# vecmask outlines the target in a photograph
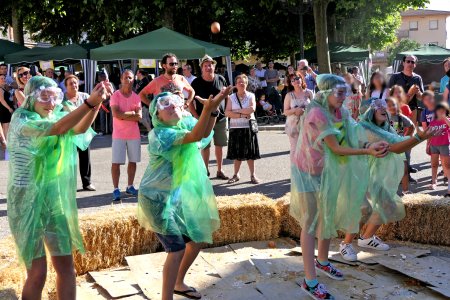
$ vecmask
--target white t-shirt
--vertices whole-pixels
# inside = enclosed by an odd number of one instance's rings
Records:
[[[370,96],[371,98],[375,98],[382,99],[384,100],[388,98],[389,89],[387,88],[385,88],[384,91],[385,92],[381,91],[376,90],[372,91],[372,92]],[[380,95],[383,92],[383,95],[382,94],[380,98]]]
[[[187,80],[189,84],[192,84],[192,81],[197,78],[197,77],[191,74],[191,76],[189,77],[184,76],[186,80]]]
[[[263,78],[265,78],[265,74],[266,70],[265,69],[261,69],[261,70],[256,69],[255,74],[258,78],[260,78],[261,87],[267,87],[267,83],[265,79]]]

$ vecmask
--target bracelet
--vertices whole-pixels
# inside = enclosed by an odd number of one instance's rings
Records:
[[[370,147],[371,143],[370,142],[366,142],[365,144],[364,142],[363,148],[366,149]]]
[[[88,99],[85,99],[84,101],[84,105],[85,103],[90,109],[94,109],[96,107],[92,105],[86,100]]]
[[[419,142],[419,143],[423,141],[419,136],[417,133],[415,134],[414,135],[413,137]]]

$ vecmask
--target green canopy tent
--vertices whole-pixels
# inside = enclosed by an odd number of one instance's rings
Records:
[[[0,61],[4,61],[4,56],[9,54],[21,51],[23,51],[29,49],[24,46],[7,40],[0,39]]]
[[[134,65],[138,59],[159,59],[165,54],[169,52],[173,53],[180,59],[200,59],[206,54],[212,57],[226,56],[227,60],[227,68],[231,70],[230,48],[203,41],[190,37],[164,27],[154,31],[126,40],[95,49],[91,51],[91,59],[98,61],[119,60],[119,62],[125,60],[131,60]]]
[[[5,56],[5,62],[11,64],[19,65],[20,64],[31,64],[40,61],[47,61],[52,60],[58,62],[63,62],[71,65],[77,62],[81,63],[85,76],[85,90],[89,92],[93,89],[97,67],[95,62],[90,59],[91,51],[101,45],[94,43],[86,43],[84,44],[73,44],[61,46],[56,46],[48,48],[37,47],[30,49],[10,54]]]
[[[29,49],[24,46],[7,40],[0,39],[0,61],[4,61],[4,56],[9,54]],[[11,68],[9,64],[8,66],[8,75],[12,74],[11,73]]]
[[[333,43],[329,43],[330,63],[340,63],[344,64],[353,65],[357,64],[361,70],[362,75],[364,79],[364,82],[366,82],[369,75],[370,54],[369,50],[350,45],[339,43]],[[313,47],[304,51],[305,60],[306,59],[310,62],[317,62],[317,47]],[[299,53],[295,55],[296,60],[301,60]]]
[[[450,50],[433,44],[428,44],[430,45],[425,45],[416,49],[409,51],[402,52],[397,54],[395,59],[393,63],[393,72],[398,72],[399,70],[404,56],[409,55],[415,55],[418,59],[420,65],[425,64],[436,64],[441,65],[444,59],[450,57]]]

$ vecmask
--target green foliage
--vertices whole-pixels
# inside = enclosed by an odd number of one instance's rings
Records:
[[[406,51],[413,50],[420,47],[421,46],[418,42],[408,39],[401,39],[397,46],[393,47],[394,48],[389,49],[388,53],[389,53],[388,59],[388,63],[390,66],[393,62],[397,54]]]
[[[396,30],[400,27],[401,21],[400,12],[410,7],[415,8],[422,7],[430,1],[428,0],[340,0],[336,2],[336,15],[338,32],[341,32],[340,40],[346,43],[374,50],[380,50],[392,45],[396,42]]]

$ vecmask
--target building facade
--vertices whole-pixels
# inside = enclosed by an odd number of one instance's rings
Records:
[[[398,31],[397,35],[399,39],[407,38],[416,41],[421,44],[433,44],[450,49],[450,12],[446,11],[428,10],[424,9],[414,10],[411,9],[401,13],[402,21],[400,29]]]

